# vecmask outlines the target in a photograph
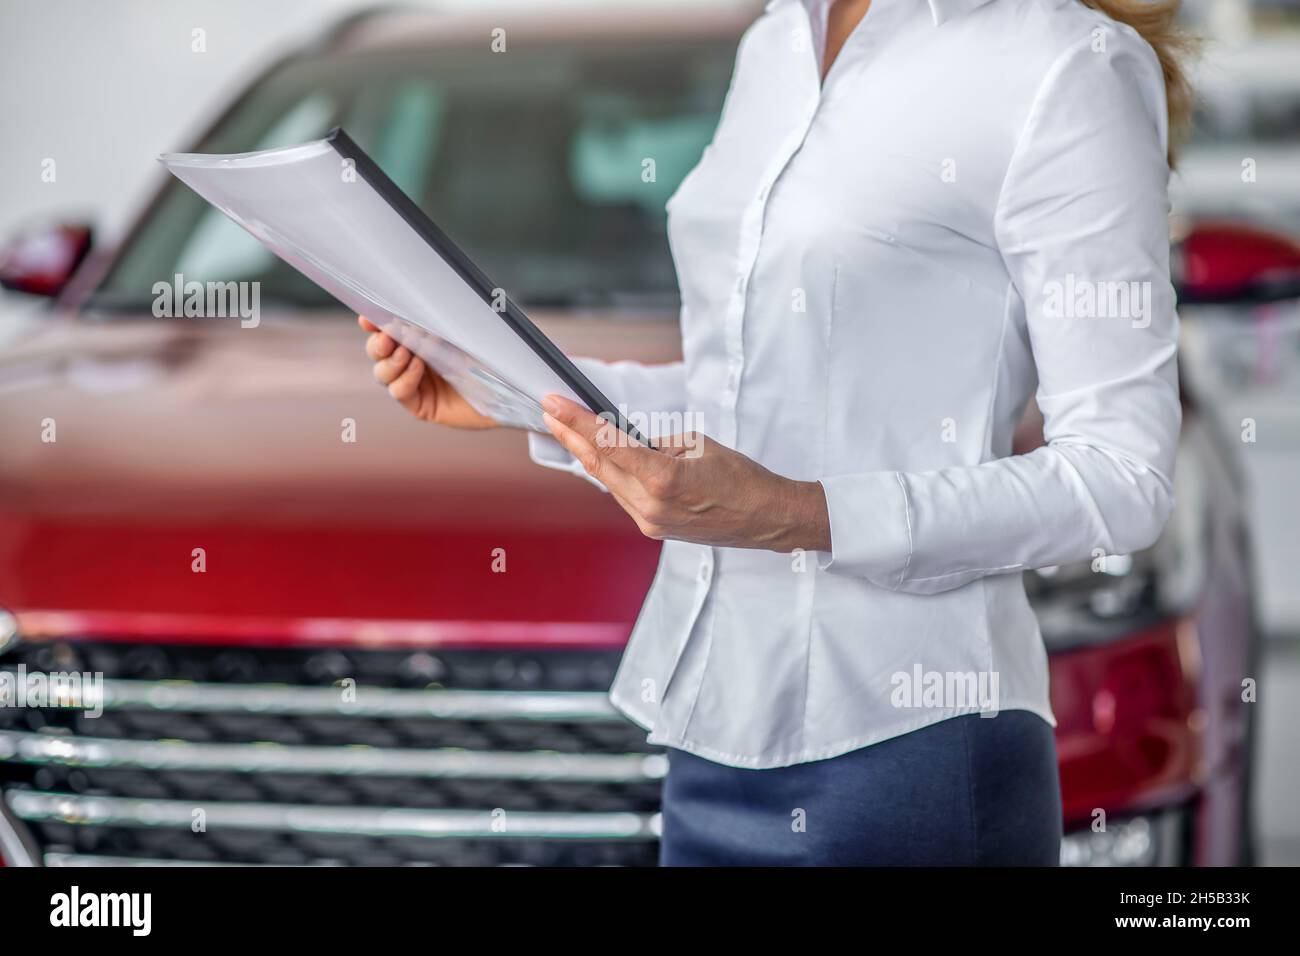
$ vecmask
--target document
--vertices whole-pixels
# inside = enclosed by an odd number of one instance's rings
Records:
[[[443,375],[477,410],[503,424],[544,432],[540,400],[549,393],[562,394],[604,415],[638,441],[645,441],[617,408],[585,376],[410,198],[339,128],[320,140],[290,147],[233,155],[165,154],[159,160],[173,174],[284,260],[348,307],[365,316]]]

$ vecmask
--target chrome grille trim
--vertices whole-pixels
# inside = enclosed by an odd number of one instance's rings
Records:
[[[113,797],[86,797],[69,794],[15,790],[4,795],[15,816],[28,821],[52,821],[80,825],[191,829],[195,809],[203,809],[207,829],[219,828],[359,835],[380,837],[526,839],[657,840],[661,832],[661,814],[624,812],[580,813],[521,811],[428,810],[397,808],[360,808],[250,803],[196,802]]]
[[[275,744],[224,744],[125,740],[0,730],[0,761],[13,760],[29,764],[186,771],[272,772],[469,779],[513,779],[529,781],[567,781],[623,783],[662,779],[668,767],[663,754],[578,754],[543,751],[521,752],[399,749],[358,746],[302,746]]]
[[[48,867],[113,867],[234,867],[249,866],[256,867],[272,866],[276,864],[251,864],[136,857],[127,857],[87,854],[47,853],[44,857],[44,865]],[[322,863],[303,864],[303,866],[333,866],[342,864]]]
[[[342,688],[277,685],[194,683],[182,681],[146,681],[106,679],[101,683],[104,709],[144,709],[166,712],[225,712],[284,715],[334,715],[385,718],[415,717],[468,720],[518,719],[560,721],[625,721],[602,692],[533,692],[398,689],[362,686],[355,688],[355,702],[344,701]],[[91,709],[92,700],[77,705],[59,703],[64,709]]]
[[[90,642],[81,653],[36,652],[4,659],[0,673],[66,671],[81,675],[88,700],[50,695],[24,701],[28,713],[0,714],[0,820],[29,843],[28,865],[85,866],[578,865],[654,865],[661,825],[657,795],[668,757],[610,705],[604,687],[617,655],[564,653],[552,659],[510,650],[449,652],[439,662],[440,683],[425,684],[424,671],[399,655],[355,649],[344,659],[323,661],[309,653],[275,649],[262,660],[228,659],[207,646],[121,646]],[[193,817],[204,810],[207,834],[192,832]],[[352,673],[354,681],[328,682]]]

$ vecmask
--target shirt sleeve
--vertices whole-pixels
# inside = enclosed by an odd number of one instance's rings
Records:
[[[683,421],[686,403],[685,369],[682,362],[654,365],[647,365],[631,361],[609,362],[587,358],[577,358],[575,363],[600,391],[614,403],[625,407],[629,415],[642,414],[646,416],[646,434],[652,439],[676,430],[671,423]],[[588,475],[579,462],[550,435],[528,432],[529,455],[535,463],[583,477],[604,491],[604,485]]]
[[[1167,129],[1163,78],[1152,49],[1125,28],[1105,27],[1102,52],[1095,35],[1064,52],[1045,76],[1008,169],[994,218],[995,237],[1024,312],[1038,379],[1037,402],[1043,414],[1046,444],[1029,454],[923,473],[879,472],[822,479],[830,518],[832,552],[818,556],[824,570],[867,578],[880,587],[918,593],[944,592],[985,575],[1080,561],[1096,553],[1127,554],[1153,544],[1173,508],[1172,475],[1181,417],[1176,370],[1177,317],[1169,272]],[[1086,298],[1072,306],[1062,296],[1090,288],[1102,301],[1114,293],[1128,294],[1128,309],[1087,308]]]

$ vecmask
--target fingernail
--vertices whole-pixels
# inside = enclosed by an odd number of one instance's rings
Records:
[[[560,403],[555,395],[548,395],[543,398],[541,403],[544,410],[548,413],[554,416],[559,414],[561,407]]]

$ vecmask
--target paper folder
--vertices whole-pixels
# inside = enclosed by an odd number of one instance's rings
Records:
[[[323,139],[296,146],[233,155],[165,154],[159,158],[167,169],[290,265],[423,358],[430,367],[447,379],[478,411],[504,424],[544,432],[540,400],[551,392],[564,395],[607,417],[637,441],[648,444],[622,413],[477,265],[414,203],[342,129],[336,128]]]

